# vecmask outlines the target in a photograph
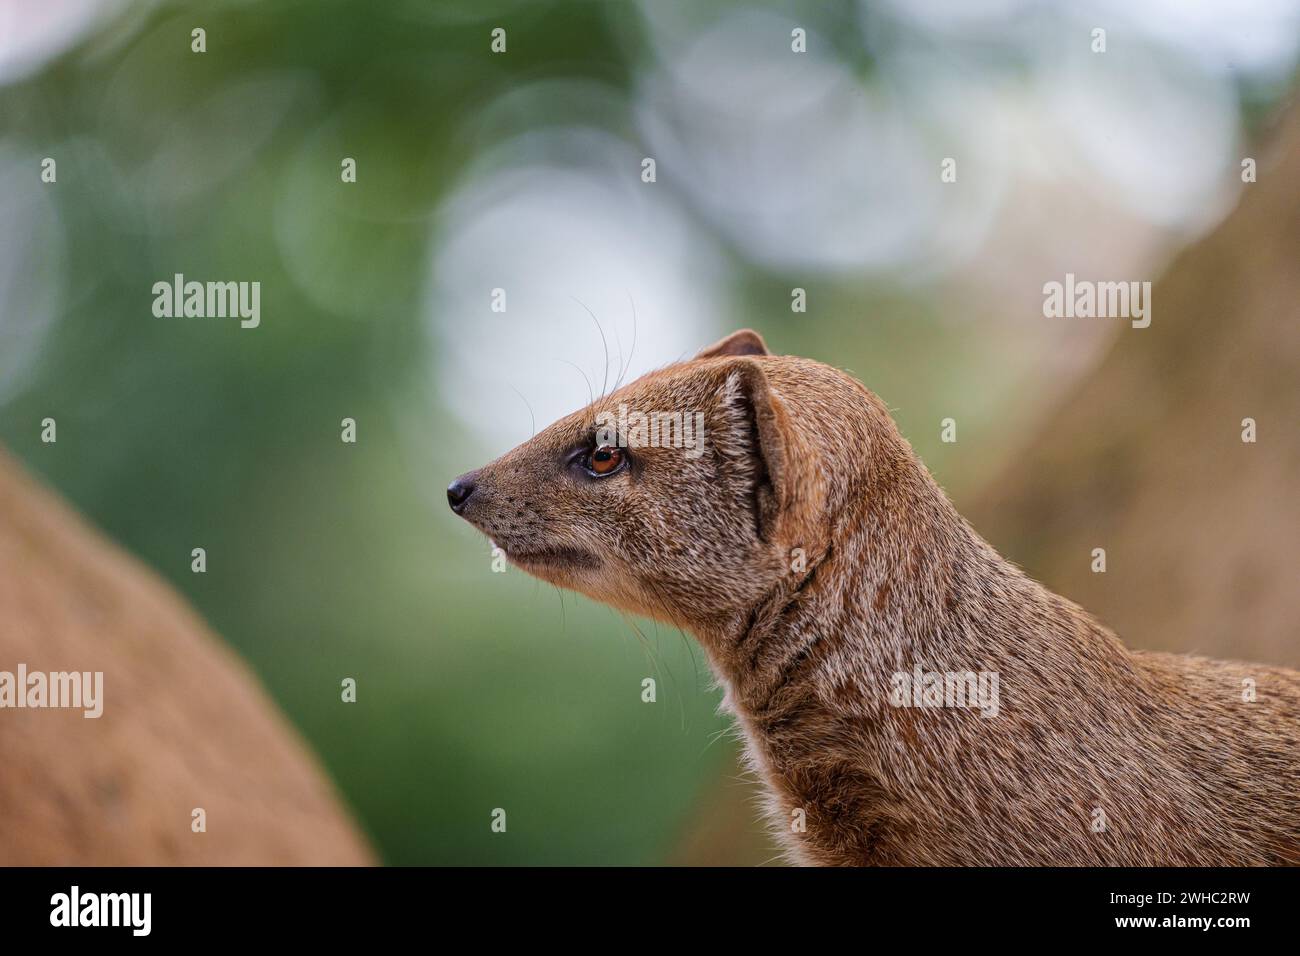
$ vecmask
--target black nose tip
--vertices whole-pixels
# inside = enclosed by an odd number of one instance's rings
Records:
[[[462,513],[470,497],[475,489],[477,472],[470,472],[455,479],[449,486],[447,490],[448,501],[451,508],[458,515]]]

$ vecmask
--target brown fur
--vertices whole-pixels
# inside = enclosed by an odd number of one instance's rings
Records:
[[[698,636],[748,742],[749,757],[769,789],[771,819],[794,861],[819,864],[992,865],[1247,865],[1300,863],[1300,673],[1279,668],[1130,651],[1079,607],[1043,588],[994,551],[959,515],[899,433],[882,402],[851,377],[813,360],[769,355],[758,335],[745,330],[685,362],[646,376],[562,420],[472,475],[474,490],[462,513],[529,573],[624,609],[680,625]],[[693,460],[679,448],[631,448],[628,469],[597,479],[564,462],[571,450],[593,441],[596,413],[623,404],[644,411],[705,412],[705,452]],[[1000,675],[1000,713],[989,720],[973,709],[895,707],[890,702],[891,674],[916,667],[931,671],[991,671]],[[1246,678],[1255,681],[1257,700],[1242,700]],[[807,816],[804,831],[790,825],[799,809]],[[1106,828],[1094,832],[1098,809]]]

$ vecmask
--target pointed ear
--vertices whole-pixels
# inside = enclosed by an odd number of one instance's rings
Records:
[[[766,355],[770,354],[761,336],[755,331],[748,329],[741,329],[698,353],[694,358],[702,359],[727,356]]]
[[[821,495],[821,476],[817,473],[807,447],[787,405],[772,388],[759,363],[749,359],[739,359],[727,371],[720,398],[720,412],[713,439],[732,470],[744,480],[752,502],[758,537],[763,541],[800,539],[816,518],[815,509]]]

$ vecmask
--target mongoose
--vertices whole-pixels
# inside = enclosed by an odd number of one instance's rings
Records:
[[[1006,561],[961,517],[896,428],[883,402],[849,375],[813,360],[771,354],[758,334],[744,329],[685,361],[644,376],[556,423],[494,461],[455,480],[447,490],[452,509],[491,538],[513,564],[541,579],[690,631],[701,644],[746,740],[749,760],[768,790],[768,814],[793,863],[858,865],[1255,865],[1300,863],[1300,673],[1281,668],[1127,650],[1110,630]],[[995,680],[996,700],[961,701],[962,680],[977,674]],[[696,412],[703,415],[703,449],[678,440]]]

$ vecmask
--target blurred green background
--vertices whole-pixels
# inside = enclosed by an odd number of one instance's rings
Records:
[[[995,475],[1025,428],[1096,362],[1125,323],[1044,321],[1041,285],[1065,275],[1147,281],[1230,211],[1241,189],[1239,162],[1258,127],[1290,91],[1297,53],[1297,3],[1222,4],[1178,17],[1173,4],[994,2],[646,3],[477,0],[33,4],[0,1],[0,439],[46,481],[182,592],[247,661],[314,747],[387,863],[652,863],[681,860],[762,862],[774,854],[744,801],[712,820],[745,785],[701,654],[688,637],[491,566],[487,542],[446,510],[445,484],[587,400],[588,388],[688,355],[738,326],[759,328],[773,348],[848,367],[891,405],[904,432],[959,503]],[[153,317],[151,287],[173,277],[261,282],[261,327],[243,331],[236,320]],[[494,807],[510,815],[505,839],[487,827]],[[959,442],[939,442],[943,417],[959,420]],[[58,444],[40,443],[43,418],[58,420]],[[342,678],[358,680],[357,703],[340,703]],[[342,418],[357,420],[357,444],[340,442]],[[207,573],[190,572],[193,547],[207,549]],[[642,703],[642,678],[658,680],[658,701]],[[40,181],[42,158],[57,160],[57,182]],[[191,51],[193,29],[206,30],[206,53]],[[807,53],[791,51],[794,29],[806,30]],[[806,290],[807,311],[791,311],[793,289]],[[957,161],[956,183],[939,178],[947,157]],[[343,159],[356,159],[356,183],[341,179]],[[1107,29],[1107,51],[1092,51],[1097,26]],[[508,294],[504,314],[490,308],[496,288]]]

